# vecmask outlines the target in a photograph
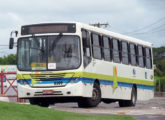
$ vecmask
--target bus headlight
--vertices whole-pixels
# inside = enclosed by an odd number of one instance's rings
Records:
[[[79,79],[79,77],[75,78],[76,81],[80,80]]]
[[[77,83],[79,81],[79,77],[77,77],[73,79],[69,82],[72,83]]]
[[[28,85],[28,82],[26,81],[24,81],[24,85]]]
[[[28,85],[28,82],[25,80],[20,79],[19,82],[21,85]]]
[[[22,79],[20,79],[19,82],[20,84],[24,84]]]

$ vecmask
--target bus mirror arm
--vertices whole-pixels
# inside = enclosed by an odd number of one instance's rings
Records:
[[[12,37],[13,33],[15,33],[15,37],[17,37],[18,33],[18,31],[12,31],[10,35],[9,45],[9,49],[13,49],[14,43],[14,38]]]

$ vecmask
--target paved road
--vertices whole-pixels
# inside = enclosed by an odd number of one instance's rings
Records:
[[[100,103],[98,107],[94,108],[85,109],[79,108],[78,107],[76,103],[72,103],[56,104],[54,106],[50,106],[50,108],[51,108],[64,111],[75,112],[79,113],[96,114],[116,114],[127,115],[131,115],[135,117],[139,120],[165,120],[165,97],[157,97],[153,99],[148,101],[144,101],[140,102],[138,100],[136,107],[130,107],[120,108],[117,102],[115,103],[108,104]],[[8,95],[12,95],[16,94],[14,90],[11,87],[7,93]],[[11,102],[15,102],[16,100],[16,98],[10,98],[9,101]],[[4,88],[4,92],[6,89],[7,88]]]
[[[78,108],[77,104],[75,103],[56,104],[54,106],[50,106],[50,108],[51,108],[64,111],[74,112],[79,113],[96,114],[114,114],[127,115],[131,115],[135,117],[139,120],[165,120],[165,97],[157,97],[153,99],[148,101],[144,101],[140,102],[138,100],[136,107],[128,107],[120,108],[117,102],[115,103],[108,104],[100,103],[98,107],[94,108],[90,108],[86,109],[82,108]]]

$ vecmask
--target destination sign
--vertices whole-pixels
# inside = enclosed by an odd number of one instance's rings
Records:
[[[37,25],[32,25],[22,26],[21,31],[21,35],[37,34],[52,33],[75,33],[76,31],[76,25],[74,24],[35,24]]]

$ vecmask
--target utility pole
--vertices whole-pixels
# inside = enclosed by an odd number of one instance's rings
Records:
[[[108,21],[107,23],[101,23],[97,22],[99,23],[91,24],[90,25],[100,28],[101,28],[103,25],[106,29],[109,25]]]

